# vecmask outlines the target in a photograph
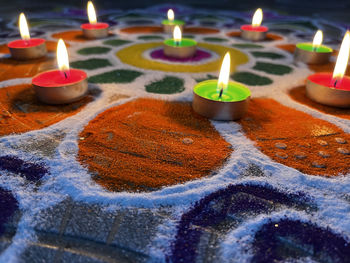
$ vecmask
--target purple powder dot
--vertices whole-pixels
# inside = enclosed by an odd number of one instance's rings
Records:
[[[9,219],[13,216],[16,210],[18,210],[18,203],[17,201],[11,193],[11,192],[2,188],[0,188],[0,233],[1,235],[4,231],[4,226]]]
[[[203,50],[197,49],[196,53],[193,57],[189,58],[182,58],[184,59],[178,58],[174,58],[165,56],[163,49],[159,49],[152,51],[150,55],[152,57],[150,58],[157,59],[172,62],[176,62],[185,63],[190,62],[188,63],[194,62],[198,62],[207,59],[211,57],[211,54],[208,52]]]
[[[30,181],[35,182],[39,181],[44,175],[48,173],[48,170],[40,164],[24,161],[15,156],[1,156],[0,159],[0,169],[6,170],[13,173],[19,174],[20,176],[25,178]]]

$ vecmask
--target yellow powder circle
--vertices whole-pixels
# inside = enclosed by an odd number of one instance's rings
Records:
[[[247,55],[236,49],[228,47],[213,44],[203,43],[198,43],[198,47],[209,50],[218,54],[219,58],[213,61],[198,65],[176,64],[168,64],[146,58],[142,55],[145,51],[159,47],[162,47],[163,43],[161,42],[153,42],[149,43],[144,43],[132,45],[118,51],[116,55],[122,62],[133,66],[145,69],[157,70],[169,72],[190,72],[195,73],[219,71],[222,61],[222,59],[226,52],[230,52],[231,58],[231,68],[233,72],[238,65],[247,63],[248,59]]]

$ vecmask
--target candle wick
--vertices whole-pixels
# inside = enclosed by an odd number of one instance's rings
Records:
[[[67,76],[67,75],[66,71],[65,73],[64,71],[65,79],[69,78]]]
[[[339,80],[335,80],[334,84],[334,88],[336,88],[338,81]]]
[[[220,100],[223,94],[223,88],[222,87],[219,94],[219,98]]]
[[[177,46],[179,46],[179,41],[176,41],[175,44]]]

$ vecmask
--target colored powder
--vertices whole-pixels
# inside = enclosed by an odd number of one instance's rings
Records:
[[[150,53],[151,58],[156,59],[158,59],[173,62],[182,62],[180,63],[189,62],[198,62],[207,59],[211,57],[211,54],[208,52],[204,50],[198,49],[197,50],[194,56],[189,58],[175,58],[169,57],[164,54],[163,49],[157,49]]]
[[[11,192],[0,187],[0,235],[4,233],[5,228],[5,224],[9,221],[14,214],[19,208],[18,203],[14,196],[11,193]]]
[[[295,88],[294,88],[289,91],[289,96],[296,101],[303,104],[315,109],[321,112],[339,117],[341,118],[350,119],[350,109],[332,107],[320,104],[315,102],[307,97],[306,93],[306,89],[305,86],[300,86]]]
[[[283,75],[291,73],[294,70],[290,67],[285,65],[268,63],[264,62],[257,62],[253,69],[275,75]]]
[[[289,219],[281,219],[283,220],[273,222],[271,221],[263,226],[256,234],[253,244],[254,255],[251,262],[257,263],[272,262],[283,262],[286,260],[289,262],[295,262],[291,259],[296,259],[302,263],[301,259],[308,258],[307,262],[311,260],[314,262],[350,262],[350,244],[341,236],[331,232],[330,229],[322,228],[309,222],[294,221]]]
[[[349,161],[350,163],[350,155],[346,155],[346,150],[349,150],[349,144],[342,142],[350,142],[350,135],[344,132],[336,126],[323,120],[315,118],[303,112],[284,106],[272,99],[251,99],[246,117],[240,121],[244,131],[249,138],[255,142],[261,151],[275,161],[298,170],[304,173],[313,175],[334,176],[350,172]],[[345,149],[345,154],[338,149]]]
[[[247,85],[254,86],[259,86],[268,85],[274,82],[269,78],[252,73],[248,72],[237,72],[233,74],[232,77],[235,81],[240,82]]]
[[[35,182],[39,181],[44,175],[48,173],[48,171],[42,164],[24,161],[15,156],[1,156],[0,159],[0,169],[6,170],[10,172],[18,174],[22,177],[26,178],[28,181]]]
[[[179,223],[175,240],[172,245],[172,254],[168,257],[173,262],[195,262],[198,255],[198,247],[202,234],[206,231],[203,229],[213,229],[216,234],[215,228],[219,228],[221,233],[225,234],[222,228],[223,224],[227,231],[231,230],[231,225],[236,225],[228,223],[236,220],[241,221],[243,216],[250,216],[273,211],[277,206],[284,205],[290,207],[294,207],[298,209],[303,209],[307,206],[314,210],[314,204],[311,203],[309,198],[302,193],[284,193],[277,190],[268,185],[250,185],[231,185],[226,188],[210,194],[199,201],[187,212],[183,214]]]
[[[143,73],[137,71],[120,69],[122,70],[116,70],[100,74],[90,77],[88,81],[92,83],[129,83],[133,81],[138,77],[142,75]]]
[[[101,47],[97,46],[95,47],[90,47],[81,49],[77,51],[78,54],[85,55],[102,54],[108,53],[111,49],[106,47]]]
[[[262,52],[255,51],[251,52],[252,55],[257,58],[265,58],[276,59],[280,59],[284,58],[284,56],[280,54],[271,52]]]
[[[127,44],[132,42],[132,41],[120,39],[110,39],[112,40],[107,40],[103,42],[103,44],[108,45],[115,46],[119,46]]]
[[[182,183],[209,175],[221,167],[232,151],[230,145],[224,140],[207,119],[194,114],[189,103],[175,102],[168,102],[151,99],[138,99],[109,109],[99,115],[86,126],[79,136],[85,139],[79,141],[78,160],[91,171],[93,180],[110,191],[151,191],[167,186]]]
[[[49,105],[39,102],[35,95],[33,88],[30,84],[20,85],[12,86],[0,89],[0,136],[8,135],[14,133],[21,133],[44,128],[49,126],[77,113],[88,103],[93,99],[90,95],[77,102],[65,105]]]
[[[153,82],[145,86],[147,92],[153,93],[164,94],[171,94],[180,93],[185,90],[184,84],[184,80],[176,77],[168,76],[162,79],[163,80]]]
[[[72,67],[72,68],[76,68],[81,69],[91,70],[99,68],[107,67],[113,65],[108,61],[110,60],[104,59],[93,58],[91,59],[76,61],[70,63]]]

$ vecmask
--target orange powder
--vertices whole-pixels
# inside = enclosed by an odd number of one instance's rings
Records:
[[[348,109],[332,107],[320,104],[313,101],[306,96],[306,91],[305,86],[301,86],[291,89],[289,92],[289,96],[296,101],[303,104],[327,114],[333,115],[341,118],[350,119],[350,109]]]
[[[252,99],[246,117],[240,121],[247,136],[256,143],[262,152],[274,160],[285,165],[296,169],[304,173],[315,175],[333,176],[350,172],[350,160],[349,149],[350,135],[345,133],[338,127],[323,120],[317,119],[305,113],[284,106],[272,99]]]
[[[25,84],[23,85],[19,85],[3,88],[0,89],[0,136],[8,135],[14,133],[21,133],[44,128],[60,121],[79,112],[86,104],[93,99],[89,96],[73,104],[55,106],[43,104],[38,101],[30,84]]]
[[[165,186],[178,184],[209,175],[215,170],[221,167],[232,151],[229,144],[224,140],[207,119],[194,114],[189,103],[167,102],[151,99],[137,99],[137,100],[106,110],[89,123],[80,134],[79,151],[78,158],[81,163],[88,168],[93,175],[93,180],[110,191],[152,191]]]

